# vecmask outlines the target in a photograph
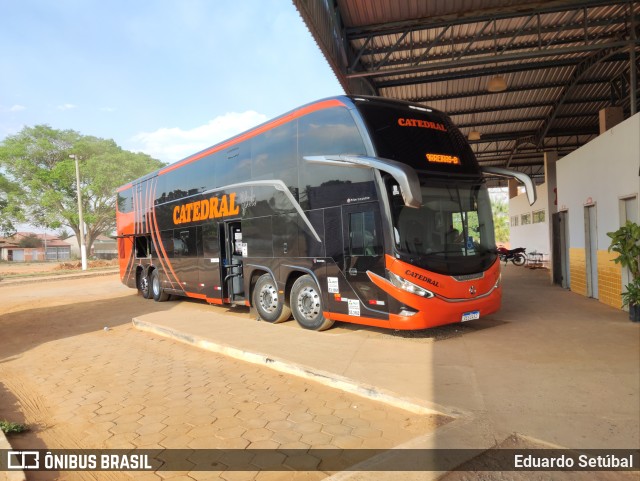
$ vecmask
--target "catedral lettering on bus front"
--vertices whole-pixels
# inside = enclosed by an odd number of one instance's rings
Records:
[[[323,330],[340,321],[397,329],[419,329],[476,319],[498,310],[501,302],[500,267],[495,244],[490,202],[483,174],[514,176],[526,184],[532,203],[536,192],[528,176],[498,168],[481,169],[464,137],[445,114],[419,105],[377,98],[340,96],[310,104],[118,188],[117,225],[121,282],[140,291],[143,297],[165,302],[172,295],[192,297],[214,304],[245,304],[263,320],[276,323],[293,317],[304,329]]]

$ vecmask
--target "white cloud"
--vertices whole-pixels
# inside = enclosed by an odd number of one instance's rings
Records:
[[[26,109],[26,107],[22,105],[16,104],[9,108],[9,112],[17,112],[22,111]]]
[[[77,108],[77,106],[73,104],[67,103],[60,105],[57,106],[58,110],[60,110],[64,111],[73,109]]]
[[[267,117],[254,111],[248,111],[240,113],[231,112],[217,117],[205,124],[186,131],[179,128],[162,128],[152,132],[143,132],[134,136],[132,140],[137,145],[137,149],[163,161],[174,162],[233,136],[266,121]]]
[[[112,112],[116,111],[116,109],[112,107],[104,107],[100,108],[100,111],[107,112]]]

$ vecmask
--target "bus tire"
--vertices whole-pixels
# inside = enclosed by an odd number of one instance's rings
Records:
[[[294,282],[291,292],[291,307],[293,315],[300,326],[306,329],[320,331],[326,330],[333,325],[333,321],[324,317],[321,293],[316,283],[310,275],[303,275]]]
[[[170,296],[169,294],[165,292],[161,285],[160,280],[160,276],[156,270],[154,270],[151,275],[150,280],[150,290],[152,294],[154,301],[159,302],[164,302],[168,300]]]
[[[149,299],[151,296],[151,292],[149,282],[149,278],[144,270],[141,270],[137,278],[137,283],[138,293],[145,299]]]
[[[274,323],[279,323],[288,320],[291,316],[291,310],[285,301],[280,300],[278,294],[277,284],[270,274],[264,274],[258,278],[254,287],[253,294],[253,304],[261,319],[267,322]]]

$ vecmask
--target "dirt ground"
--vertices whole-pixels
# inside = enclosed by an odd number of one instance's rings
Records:
[[[38,274],[70,273],[81,271],[81,262],[71,260],[66,262],[12,262],[0,261],[0,278],[8,278]],[[117,267],[117,260],[88,260],[88,268],[93,269],[113,267]]]
[[[448,421],[438,416],[420,416],[306,381],[137,331],[131,325],[131,316],[171,308],[171,303],[158,303],[140,298],[134,291],[123,286],[115,275],[0,287],[0,418],[28,425],[30,432],[12,436],[8,439],[14,449],[251,448],[362,448],[387,449],[429,432]],[[62,480],[177,479],[270,480],[274,479],[319,480],[331,473],[320,470],[284,473],[252,471],[234,472],[220,471],[137,473],[132,476],[122,472],[26,472],[27,480]],[[220,309],[202,304],[201,309]]]

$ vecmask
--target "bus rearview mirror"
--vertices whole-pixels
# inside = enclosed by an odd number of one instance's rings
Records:
[[[529,176],[521,172],[516,171],[499,167],[488,166],[484,167],[481,167],[483,174],[495,175],[496,176],[508,178],[515,178],[525,186],[528,201],[530,205],[534,204],[537,198],[537,194],[535,184]]]

